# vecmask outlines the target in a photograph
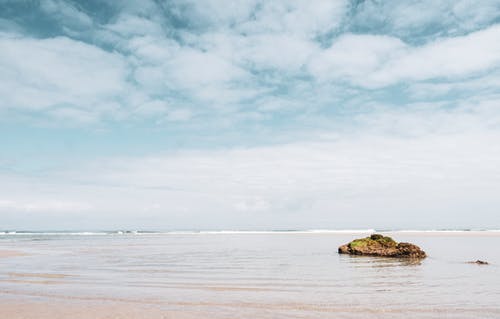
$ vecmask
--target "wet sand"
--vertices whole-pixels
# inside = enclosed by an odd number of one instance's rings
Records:
[[[70,300],[58,300],[41,298],[40,300],[33,300],[14,296],[10,298],[3,297],[0,301],[0,314],[1,318],[18,319],[160,319],[205,319],[209,318],[218,319],[255,318],[270,319],[283,318],[306,319],[311,317],[324,319],[333,318],[450,318],[458,319],[479,318],[500,318],[500,310],[496,308],[472,309],[466,307],[458,308],[437,308],[427,307],[419,308],[393,309],[358,307],[339,307],[324,305],[323,306],[295,303],[270,304],[244,303],[199,303],[182,302],[169,304],[159,304],[137,301],[84,300],[80,299]]]
[[[181,310],[183,311],[163,310],[159,307],[145,306],[135,304],[100,302],[83,302],[37,301],[29,301],[21,299],[12,299],[10,300],[0,300],[0,315],[2,318],[19,319],[112,319],[144,319],[148,318],[153,319],[194,319],[203,318],[203,314]]]

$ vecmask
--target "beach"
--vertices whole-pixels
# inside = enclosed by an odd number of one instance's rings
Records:
[[[298,232],[114,233],[33,233],[0,235],[0,318],[139,318],[409,318],[500,318],[500,308],[497,301],[500,296],[500,253],[495,249],[500,243],[500,232],[426,232],[412,231],[385,233],[397,240],[416,243],[427,252],[428,258],[418,261],[388,258],[343,256],[337,254],[337,246],[370,234],[361,232],[304,231]],[[489,266],[466,263],[477,259],[488,260]]]

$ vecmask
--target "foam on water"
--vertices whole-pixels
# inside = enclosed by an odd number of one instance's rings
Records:
[[[300,230],[302,229],[281,230],[276,230],[174,230],[162,231],[128,230],[96,231],[18,231],[8,230],[0,231],[0,236],[90,236],[121,235],[139,235],[143,234],[170,235],[198,235],[237,234],[299,234],[303,233],[332,234],[367,234],[379,232],[384,233],[455,233],[486,232],[491,233],[500,232],[500,229],[308,229]]]

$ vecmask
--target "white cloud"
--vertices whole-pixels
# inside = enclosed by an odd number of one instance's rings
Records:
[[[175,53],[179,51],[180,45],[172,39],[159,38],[154,36],[147,35],[145,36],[137,36],[132,38],[127,42],[129,50],[137,59],[137,63],[141,65],[155,65],[163,63],[174,56]]]
[[[23,201],[19,201],[7,200],[0,199],[0,211],[17,212],[25,212],[32,213],[30,212],[41,213],[47,212],[56,213],[65,213],[79,211],[77,212],[89,210],[91,207],[84,203],[73,202],[54,200]]]
[[[100,116],[97,112],[89,110],[82,110],[75,108],[69,107],[67,108],[63,107],[61,108],[56,108],[49,111],[49,115],[57,120],[65,122],[75,123],[82,124],[90,124],[98,122]]]
[[[168,109],[168,105],[164,102],[166,101],[158,100],[151,100],[153,101],[148,101],[137,108],[136,107],[135,113],[141,114],[149,116],[154,115],[160,115],[165,114]]]
[[[201,52],[196,50],[184,49],[172,59],[167,62],[168,68],[172,73],[168,75],[172,82],[189,89],[197,89],[203,86],[215,83],[221,83],[232,81],[236,81],[246,75],[245,71],[231,64],[230,62],[210,53]]]
[[[149,227],[161,228],[210,227],[217,225],[222,228],[241,227],[245,228],[281,226],[286,227],[390,227],[416,224],[426,227],[450,226],[449,219],[454,215],[454,225],[490,226],[500,220],[490,219],[488,225],[480,224],[488,219],[477,220],[476,210],[483,209],[481,216],[491,214],[500,203],[497,195],[500,181],[498,132],[470,132],[464,133],[422,136],[418,138],[395,138],[387,136],[367,136],[330,141],[228,150],[178,152],[168,155],[133,158],[121,158],[102,159],[52,176],[51,180],[27,180],[5,179],[0,188],[2,193],[1,211],[6,212],[15,208],[21,211],[35,211],[43,215],[54,209],[72,214],[86,208],[88,220],[115,220],[110,225],[122,225],[144,215],[153,220]],[[427,221],[431,217],[439,220],[440,225]]]
[[[65,33],[93,45],[63,37],[39,39],[3,33],[0,44],[7,49],[0,52],[1,80],[7,84],[0,88],[0,110],[8,109],[11,114],[34,111],[46,118],[91,125],[107,120],[151,121],[157,124],[170,120],[198,120],[204,116],[235,124],[242,118],[258,122],[286,113],[302,116],[352,105],[354,99],[375,100],[387,86],[403,83],[411,85],[408,98],[418,100],[424,95],[416,93],[418,83],[435,92],[436,97],[446,94],[446,83],[461,81],[490,72],[500,65],[498,38],[500,28],[494,25],[479,31],[451,38],[424,38],[428,41],[406,42],[396,37],[396,31],[431,24],[419,12],[418,5],[380,5],[369,1],[355,6],[345,1],[271,1],[242,0],[228,4],[217,1],[175,1],[167,3],[146,2],[141,4],[130,2],[110,7],[114,12],[97,24],[89,4],[84,11],[74,4],[59,0],[41,2],[40,10],[55,15],[59,23],[75,31],[79,26],[89,26],[91,30]],[[492,14],[480,18],[483,9],[475,9],[464,1],[437,4],[425,3],[433,13],[429,15],[434,22],[434,13],[445,7],[461,17],[469,15],[477,20],[473,29],[484,24]],[[374,28],[369,34],[349,33],[351,27],[354,31],[363,14],[374,14],[387,18],[389,30]],[[151,107],[158,102],[169,107]],[[439,81],[435,86],[422,81]],[[357,92],[351,92],[349,86],[357,87]],[[487,6],[494,12],[495,3]],[[73,18],[75,25],[68,23]]]
[[[365,30],[382,30],[388,34],[412,40],[418,42],[431,39],[437,36],[452,36],[461,35],[481,29],[495,21],[500,11],[500,4],[494,0],[483,0],[481,4],[468,0],[444,0],[438,1],[424,0],[409,2],[388,2],[368,1],[358,2],[355,6],[349,21],[355,28]]]
[[[252,69],[262,70],[273,69],[285,72],[297,72],[301,67],[307,63],[311,55],[319,50],[319,46],[313,41],[288,34],[271,34],[251,35],[243,37],[235,34],[212,34],[203,38],[206,47],[213,50],[217,54],[231,61],[237,65],[242,65]]]
[[[356,83],[362,83],[373,74],[378,72],[390,59],[401,55],[401,51],[405,50],[406,45],[399,39],[386,36],[364,35],[358,35],[351,34],[344,35],[337,39],[331,47],[319,53],[318,55],[311,58],[310,67],[310,72],[321,81],[326,81],[331,79],[335,79],[339,81],[350,81]]]
[[[53,107],[64,106],[87,109],[98,109],[100,105],[107,103],[127,91],[124,79],[127,73],[126,63],[119,55],[106,52],[96,47],[87,44],[62,37],[49,39],[30,39],[4,35],[0,39],[1,50],[0,55],[0,80],[3,84],[0,88],[0,109],[10,109],[41,110]]]
[[[385,66],[385,70],[380,72],[382,83],[385,77],[387,82],[401,80],[422,80],[441,77],[446,78],[452,78],[472,75],[475,73],[500,66],[500,42],[496,41],[500,36],[500,25],[496,25],[484,30],[473,33],[465,36],[440,40],[417,49],[411,50],[405,55],[398,59],[391,61]],[[374,79],[378,80],[376,74]],[[384,71],[387,75],[383,75]]]
[[[185,47],[177,47],[165,61],[156,64],[137,67],[134,74],[135,79],[144,90],[153,94],[165,94],[165,92],[173,92],[177,95],[185,96],[192,103],[205,109],[217,108],[221,109],[229,103],[237,103],[246,96],[255,94],[252,87],[246,88],[238,83],[250,80],[251,75],[246,70],[213,53]]]
[[[217,0],[201,1],[172,1],[171,6],[171,11],[179,19],[185,20],[203,32],[223,29],[234,28],[238,33],[253,34],[276,33],[291,33],[309,37],[330,32],[339,26],[347,8],[347,1],[335,1],[321,0],[312,2],[304,0],[280,1],[241,0],[228,3]]]
[[[239,25],[237,29],[246,33],[262,33],[277,32],[289,33],[310,38],[331,32],[340,26],[343,17],[346,12],[348,5],[348,1],[334,1],[322,0],[313,2],[304,0],[297,0],[293,1],[259,1],[254,19],[248,19],[246,22]]]
[[[176,109],[167,113],[167,119],[170,121],[185,121],[190,120],[193,115],[192,111],[191,111],[187,109]]]
[[[495,40],[500,37],[500,26],[496,25],[487,29],[475,32],[465,36],[440,39],[419,47],[414,47],[404,44],[398,39],[385,36],[346,35],[337,40],[329,49],[312,58],[310,66],[311,72],[321,80],[349,81],[353,84],[371,88],[382,87],[404,81],[418,81],[443,78],[448,79],[472,76],[479,72],[498,67],[500,63],[500,42]]]
[[[416,99],[440,98],[446,100],[448,95],[453,94],[461,99],[473,96],[478,96],[478,98],[484,98],[489,95],[497,93],[497,88],[500,87],[500,73],[497,69],[497,71],[488,72],[488,74],[462,80],[454,80],[429,83],[424,82],[420,83],[415,83],[409,86],[408,91],[411,98]]]
[[[117,227],[190,228],[239,228],[378,227],[489,227],[500,222],[494,210],[499,204],[500,169],[498,165],[500,153],[498,125],[500,125],[499,97],[491,96],[481,101],[467,100],[451,109],[444,107],[442,103],[424,103],[407,105],[403,111],[380,107],[369,115],[359,115],[355,118],[359,126],[355,134],[320,131],[309,140],[277,145],[214,150],[180,151],[146,156],[102,158],[75,162],[68,168],[45,173],[43,177],[2,176],[0,214],[15,210],[49,217],[53,208],[70,216],[85,211],[87,220],[104,227]]]

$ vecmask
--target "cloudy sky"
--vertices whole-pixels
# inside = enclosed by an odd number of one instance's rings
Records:
[[[88,1],[66,0],[0,0],[0,229],[114,229],[118,228],[179,229],[429,228],[500,228],[500,2],[460,0],[397,1],[287,0],[158,0]]]

